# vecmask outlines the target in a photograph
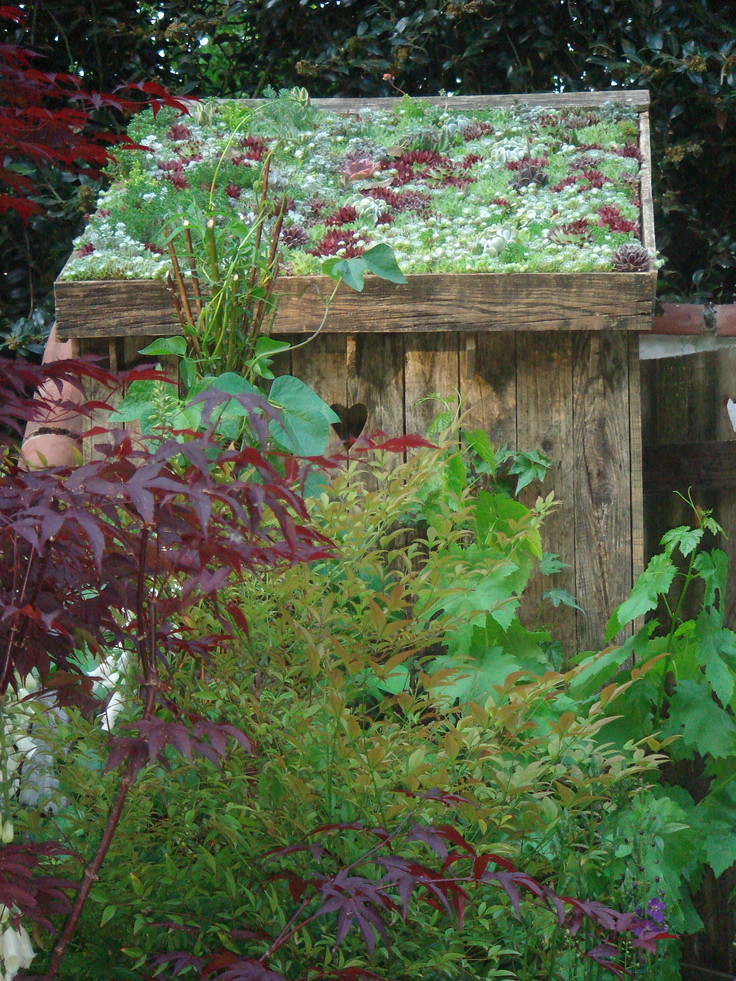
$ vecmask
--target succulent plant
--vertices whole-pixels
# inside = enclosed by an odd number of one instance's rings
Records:
[[[592,113],[577,113],[569,116],[564,120],[563,125],[568,129],[579,129],[584,128],[598,124],[601,120],[600,114]]]
[[[515,177],[511,184],[512,188],[517,189],[534,184],[541,186],[548,183],[548,176],[544,164],[540,163],[535,160],[528,160],[522,162],[515,172]]]
[[[652,267],[652,261],[649,252],[642,246],[636,243],[627,243],[620,246],[612,255],[612,263],[615,271],[624,272],[644,272],[649,271]]]
[[[511,183],[511,187],[518,191],[520,187],[527,187],[531,184],[536,184],[539,188],[550,180],[547,174],[547,158],[527,156],[517,160],[509,161],[506,165],[506,170],[513,170],[515,175],[514,179]]]
[[[309,239],[309,234],[305,229],[297,225],[292,225],[282,229],[281,240],[284,246],[288,248],[297,248],[308,243]]]

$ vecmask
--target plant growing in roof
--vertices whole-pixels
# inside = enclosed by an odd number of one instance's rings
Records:
[[[308,234],[282,238],[286,273],[317,273],[323,256],[355,256],[362,242],[389,245],[407,272],[595,271],[613,269],[612,254],[619,246],[633,240],[639,218],[637,148],[631,143],[633,112],[622,106],[603,106],[589,117],[533,107],[469,110],[460,117],[441,106],[403,100],[394,110],[366,109],[341,116],[284,96],[266,101],[257,111],[226,104],[212,107],[206,126],[194,121],[185,140],[171,141],[167,133],[183,134],[173,117],[133,129],[133,136],[149,144],[156,160],[130,184],[125,158],[120,163],[118,184],[103,201],[111,216],[96,215],[79,245],[94,244],[94,254],[76,256],[63,274],[68,278],[140,275],[145,266],[153,277],[163,275],[162,267],[142,246],[131,263],[137,224],[147,223],[143,240],[160,246],[164,234],[152,226],[168,201],[183,212],[195,206],[204,183],[213,195],[218,214],[258,214],[258,194],[265,159],[270,156],[269,194],[285,194],[294,200],[284,219],[284,228],[301,228]],[[526,232],[525,252],[474,252],[479,230],[487,230],[494,219],[488,203],[506,199],[507,223]],[[552,240],[547,233],[558,226],[596,217],[602,207],[615,209],[621,217],[583,250],[580,241]],[[135,204],[136,186],[142,182],[153,197],[144,217]],[[127,251],[129,268],[112,260],[116,247]],[[372,198],[384,202],[379,214],[364,204]],[[182,169],[170,173],[160,168],[174,159]],[[345,228],[345,237],[327,234],[336,227]],[[154,199],[163,182],[162,202]],[[427,140],[427,134],[438,134],[441,140]],[[564,125],[572,117],[577,129]],[[427,236],[430,215],[433,235]]]

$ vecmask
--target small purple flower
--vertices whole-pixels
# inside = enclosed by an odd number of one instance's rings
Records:
[[[640,937],[663,930],[667,930],[666,913],[666,909],[664,901],[661,896],[655,896],[648,901],[644,907],[640,906],[636,908],[635,913],[641,921],[633,926],[632,931],[636,937]]]
[[[653,897],[648,903],[646,907],[646,913],[650,920],[661,926],[666,926],[665,905],[661,897]]]

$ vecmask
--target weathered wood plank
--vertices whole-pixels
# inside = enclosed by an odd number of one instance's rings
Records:
[[[655,250],[655,237],[654,212],[652,186],[652,172],[650,127],[648,114],[642,113],[639,117],[639,147],[643,158],[640,170],[640,187],[642,226],[642,243],[644,247],[651,250]]]
[[[648,90],[630,90],[610,89],[606,91],[584,92],[530,93],[464,96],[460,95],[417,97],[430,104],[446,106],[451,109],[508,108],[521,104],[554,108],[575,107],[594,107],[608,102],[629,105],[640,111],[646,110],[650,105],[650,95]],[[390,109],[401,103],[399,96],[367,99],[343,98],[316,98],[311,100],[311,105],[338,112],[355,112],[365,107]],[[252,99],[232,100],[247,105],[257,105],[264,100]]]
[[[324,333],[387,332],[452,330],[463,331],[496,330],[650,330],[657,273],[611,273],[425,274],[409,275],[407,284],[397,285],[368,276],[362,295],[341,285],[331,305]],[[78,336],[165,335],[180,333],[167,287],[162,281],[125,280],[117,281],[59,281],[55,286],[59,337],[65,339]],[[324,317],[324,303],[331,284],[325,277],[285,277],[278,286],[283,294],[272,333],[314,333]]]
[[[459,390],[458,335],[453,332],[431,334],[419,333],[404,337],[405,431],[425,435],[430,424],[443,407],[441,401],[426,398],[434,394],[453,402]]]
[[[397,285],[372,277],[366,279],[364,291],[359,295],[342,284],[331,304],[325,330],[332,332],[365,330],[391,332],[424,330],[543,330],[648,329],[651,323],[656,278],[654,274],[598,273],[535,273],[499,274],[469,273],[465,274],[418,274],[409,276],[407,284]],[[287,330],[311,332],[323,319],[325,282],[313,277],[293,277],[281,281],[282,298],[274,327],[275,333]]]
[[[719,352],[704,352],[695,355],[662,359],[654,362],[647,362],[642,366],[648,377],[648,413],[650,422],[644,434],[644,470],[648,471],[659,456],[661,445],[704,442],[716,438],[715,425]],[[693,517],[688,505],[674,491],[686,491],[691,480],[682,487],[646,486],[646,549],[648,557],[658,551],[660,538],[667,530],[678,525],[691,523]],[[717,494],[713,489],[697,488],[697,503],[704,507],[717,507]]]
[[[517,448],[517,431],[516,408],[517,398],[516,375],[517,356],[516,351],[516,335],[512,333],[488,332],[459,336],[459,355],[461,408],[465,414],[463,426],[468,429],[480,428],[487,432],[492,443],[496,446],[507,444],[513,448]]]
[[[657,444],[655,452],[648,454],[644,471],[644,487],[647,492],[654,491],[671,492],[677,490],[684,494],[690,486],[696,491],[736,491],[736,440],[707,440],[709,441]]]
[[[731,629],[736,628],[736,575],[733,574],[736,569],[736,486],[726,484],[719,489],[718,497],[714,503],[715,516],[725,531],[719,544],[729,557],[731,574],[728,578],[724,600],[724,610],[726,622]],[[714,428],[717,438],[726,441],[727,445],[724,449],[724,455],[736,453],[736,434],[731,424],[725,404],[728,398],[736,398],[736,351],[731,349],[718,352],[717,380],[713,408],[715,412]]]
[[[573,421],[576,555],[576,594],[587,615],[578,619],[578,644],[581,649],[595,649],[601,645],[604,625],[613,608],[626,597],[631,587],[630,441],[628,395],[628,346],[626,337],[608,332],[580,334],[573,337]]]
[[[638,336],[629,334],[629,363],[628,367],[629,377],[629,409],[631,492],[630,498],[632,537],[631,547],[632,583],[643,570],[645,562],[644,553],[645,544],[644,529],[643,465],[642,444],[642,406]]]
[[[518,334],[517,339],[517,438],[519,449],[539,450],[555,461],[542,486],[529,486],[522,491],[521,500],[530,507],[539,495],[546,496],[552,490],[559,501],[559,507],[547,517],[542,527],[542,541],[545,550],[559,555],[569,566],[550,579],[537,574],[531,579],[521,612],[531,627],[536,623],[540,609],[544,609],[542,621],[551,627],[553,638],[560,641],[568,653],[574,652],[577,639],[576,612],[565,606],[555,608],[542,600],[544,591],[554,587],[566,589],[574,595],[576,590],[575,519],[573,471],[573,387],[572,338],[570,334]]]
[[[390,436],[404,435],[404,338],[399,335],[370,336],[365,334],[357,334],[349,339],[347,363],[347,396],[349,404],[363,402],[368,410],[365,431],[368,435],[379,430]]]
[[[347,369],[347,335],[320,335],[305,345],[296,347],[290,353],[290,370],[292,374],[307,384],[329,405],[348,406]],[[345,449],[333,428],[326,450],[328,455],[343,453]],[[298,345],[300,339],[294,338]]]

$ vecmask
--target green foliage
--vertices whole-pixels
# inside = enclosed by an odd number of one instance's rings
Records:
[[[382,96],[396,94],[395,86],[413,95],[434,95],[443,89],[464,94],[505,92],[607,90],[613,85],[649,89],[652,95],[652,131],[658,245],[668,259],[661,275],[663,297],[733,302],[735,285],[736,217],[731,194],[736,38],[726,7],[699,0],[666,0],[658,5],[642,0],[623,5],[594,0],[587,3],[518,5],[510,0],[495,3],[411,0],[400,10],[379,5],[339,4],[328,8],[279,0],[266,4],[205,5],[187,0],[164,0],[152,20],[148,6],[107,0],[102,17],[94,0],[40,0],[33,7],[27,30],[16,30],[17,40],[44,52],[43,70],[82,70],[95,89],[110,91],[123,79],[156,77],[173,90],[218,96],[261,95],[268,82],[276,88],[307,85],[315,96]],[[40,175],[47,188],[46,214],[31,221],[26,242],[22,228],[7,216],[0,231],[0,254],[5,272],[0,299],[4,331],[48,292],[95,193],[94,185],[79,187],[49,175]]]
[[[736,850],[732,829],[736,823],[736,802],[731,785],[736,766],[736,633],[725,626],[723,607],[728,561],[722,550],[707,547],[708,537],[721,530],[708,512],[694,507],[696,527],[676,527],[661,538],[662,552],[654,557],[635,584],[629,598],[614,611],[607,630],[609,639],[641,615],[656,613],[632,638],[595,656],[585,655],[580,664],[582,671],[572,683],[571,693],[584,704],[591,703],[602,684],[604,693],[628,684],[619,701],[620,718],[607,728],[610,736],[620,744],[631,738],[655,734],[664,739],[671,759],[687,762],[700,787],[697,800],[676,783],[677,770],[667,771],[658,793],[659,807],[669,807],[689,829],[685,851],[675,856],[663,880],[683,915],[671,921],[676,928],[694,932],[700,925],[685,887],[695,893],[706,866],[718,877],[736,861]],[[688,618],[683,614],[690,593],[703,596],[699,609]]]
[[[451,791],[460,797],[454,818],[475,848],[505,856],[557,890],[632,909],[649,899],[648,887],[667,861],[675,867],[686,833],[676,805],[658,801],[641,781],[662,762],[657,739],[611,747],[604,729],[619,706],[607,698],[580,712],[569,694],[581,667],[565,675],[548,670],[543,654],[544,632],[531,633],[517,620],[518,603],[535,563],[556,569],[554,558],[541,554],[538,511],[507,496],[480,467],[495,468],[496,456],[477,433],[470,435],[476,454],[459,455],[455,436],[390,467],[385,452],[357,453],[309,502],[313,525],[337,544],[333,557],[272,572],[221,591],[221,610],[238,608],[238,639],[204,667],[184,660],[174,666],[169,683],[182,709],[239,724],[259,747],[257,759],[233,751],[221,769],[168,754],[169,772],[148,768],[131,791],[131,799],[62,978],[142,978],[151,953],[186,948],[197,955],[219,946],[243,949],[233,930],[279,932],[295,907],[286,881],[275,876],[265,852],[301,840],[319,825],[343,821],[391,827],[413,811],[419,823],[449,819],[441,804],[395,792]],[[483,977],[603,981],[599,968],[579,956],[592,939],[560,931],[544,905],[530,905],[517,921],[502,893],[468,908],[464,932],[451,931],[431,908],[396,929],[391,960],[380,946],[370,969],[404,979]],[[85,851],[103,820],[114,789],[110,776],[100,776],[105,740],[95,725],[75,716],[61,726],[62,746],[73,736],[77,750],[64,756],[59,773],[68,805],[51,820],[35,810],[18,818],[37,837],[61,829],[69,844]],[[313,925],[284,947],[274,968],[301,978],[306,967],[369,966],[352,935],[335,951],[333,935]],[[191,611],[185,628],[196,632],[217,629],[214,613],[204,607]],[[343,834],[332,846],[347,863],[362,854],[352,836]],[[660,864],[649,855],[651,878],[644,884],[638,869],[652,839]],[[627,852],[621,845],[640,822],[645,831]],[[628,966],[646,967],[632,951]]]
[[[402,284],[407,282],[396,262],[392,249],[387,244],[379,244],[367,250],[360,256],[350,259],[328,259],[322,264],[322,269],[327,275],[336,280],[342,279],[347,285],[359,292],[363,290],[365,274],[371,272],[383,279],[393,283]]]

